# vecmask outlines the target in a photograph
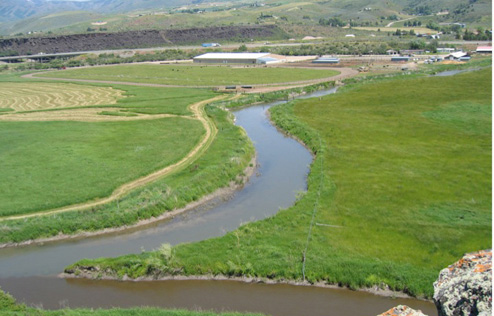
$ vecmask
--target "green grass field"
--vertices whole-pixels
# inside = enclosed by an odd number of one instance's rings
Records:
[[[174,247],[170,255],[164,256],[159,251],[108,259],[83,260],[68,268],[95,265],[117,277],[125,275],[136,277],[146,274],[157,277],[178,272],[188,275],[214,274],[245,275],[278,279],[302,279],[302,258],[311,222],[313,226],[307,250],[305,277],[311,282],[322,281],[354,288],[387,285],[392,289],[430,298],[433,291],[432,285],[441,269],[458,260],[463,253],[491,247],[491,68],[450,77],[432,77],[381,79],[346,86],[336,94],[319,99],[310,99],[276,107],[271,110],[272,117],[279,126],[300,138],[317,154],[308,179],[308,192],[291,208],[263,221],[247,224],[223,237]]]
[[[125,82],[155,83],[159,84],[189,86],[205,86],[220,85],[243,84],[264,84],[303,81],[330,77],[339,73],[332,70],[308,69],[270,68],[243,68],[224,66],[196,66],[174,65],[120,65],[118,66],[89,68],[60,71],[40,75],[40,77],[49,77],[100,80]]]
[[[2,175],[3,181],[0,182],[0,216],[21,214],[45,210],[86,201],[110,195],[113,190],[121,185],[178,161],[190,151],[199,141],[204,132],[201,124],[197,121],[179,118],[167,118],[163,119],[123,122],[0,122],[0,163],[3,167]]]
[[[244,131],[232,124],[229,113],[213,106],[206,106],[206,113],[214,122],[218,129],[218,133],[207,151],[196,160],[193,167],[187,167],[165,177],[134,190],[117,201],[89,209],[44,216],[22,219],[3,221],[0,230],[0,243],[19,242],[40,238],[57,236],[60,232],[67,235],[78,233],[82,231],[94,231],[134,224],[140,220],[156,217],[168,211],[180,208],[208,194],[212,193],[219,188],[228,186],[232,181],[238,181],[238,175],[242,174],[254,154],[254,150]]]
[[[27,82],[8,82],[0,87],[0,103],[7,102],[5,110],[12,109],[36,111],[34,121],[23,122],[15,121],[0,121],[0,162],[4,181],[0,181],[0,216],[18,215],[70,205],[110,195],[113,190],[123,184],[179,161],[197,144],[204,134],[204,129],[199,121],[175,117],[134,121],[104,122],[80,121],[35,121],[45,115],[64,108],[66,104],[78,105],[72,111],[75,117],[87,107],[101,108],[100,115],[134,117],[140,114],[171,114],[189,117],[192,113],[187,109],[188,105],[214,96],[210,91],[203,90],[139,87],[124,86],[115,88],[71,84]],[[88,106],[86,101],[94,99],[94,95],[105,96],[118,90],[118,95],[125,94],[116,104]],[[29,91],[30,104],[18,101],[7,104],[17,97],[12,91]],[[116,111],[104,111],[109,106]],[[4,115],[9,115],[13,111],[3,111]]]

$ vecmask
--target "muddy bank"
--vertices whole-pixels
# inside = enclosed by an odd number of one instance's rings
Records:
[[[114,49],[153,47],[189,44],[199,44],[203,42],[238,41],[244,41],[268,39],[279,39],[287,37],[281,29],[274,25],[264,25],[262,26],[229,26],[202,28],[155,30],[132,31],[113,33],[95,33],[42,37],[18,38],[0,40],[0,51],[8,51],[15,52],[19,55],[36,54],[41,52],[46,53],[56,53],[90,51]]]
[[[234,195],[236,191],[240,191],[249,180],[249,178],[253,175],[257,168],[257,154],[251,160],[237,183],[232,181],[228,187],[221,188],[210,194],[201,198],[197,201],[187,204],[185,207],[164,213],[160,216],[140,221],[133,225],[128,225],[91,232],[83,232],[73,235],[61,234],[52,237],[35,239],[17,243],[6,243],[0,244],[0,249],[4,248],[17,247],[32,245],[41,245],[45,243],[65,240],[80,239],[114,233],[146,226],[155,223],[173,218],[178,215],[181,214],[205,204],[215,199],[227,199]]]
[[[208,281],[230,281],[257,284],[284,284],[288,285],[312,287],[333,289],[350,290],[348,287],[341,286],[324,282],[311,283],[307,281],[282,279],[275,279],[255,277],[245,276],[232,276],[219,274],[217,275],[193,275],[189,276],[181,275],[171,275],[159,277],[158,278],[149,276],[132,279],[125,276],[121,278],[103,273],[99,270],[91,267],[85,267],[82,269],[66,271],[58,275],[59,278],[68,279],[87,279],[94,280],[142,282],[169,281],[193,281],[197,280]],[[360,288],[355,291],[365,292],[380,296],[394,298],[418,299],[419,300],[432,303],[432,300],[421,297],[413,297],[403,292],[395,291],[385,287],[381,288],[377,286],[367,288]]]

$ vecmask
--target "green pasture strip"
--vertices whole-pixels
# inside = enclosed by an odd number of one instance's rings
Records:
[[[121,185],[177,162],[189,152],[198,143],[205,132],[200,122],[181,118],[174,117],[164,119],[118,122],[77,122],[65,121],[43,122],[0,122],[0,165],[2,165],[2,180],[0,184],[0,216],[18,215],[65,206],[107,196],[115,189]]]
[[[164,309],[148,307],[140,307],[125,309],[118,308],[106,309],[72,309],[66,308],[59,310],[46,310],[38,308],[34,308],[28,307],[24,304],[19,304],[10,294],[3,292],[0,288],[0,314],[7,316],[23,316],[27,315],[36,316],[84,316],[88,315],[99,316],[262,316],[262,314],[254,313],[248,313],[226,312],[219,313],[212,311],[192,311],[180,309]]]
[[[207,106],[206,110],[208,115],[214,122],[218,129],[218,134],[208,150],[191,166],[157,181],[135,190],[117,201],[83,211],[69,212],[20,220],[3,221],[0,230],[0,243],[19,242],[39,238],[56,236],[60,233],[67,234],[73,234],[83,231],[94,231],[134,224],[138,221],[161,215],[167,211],[179,208],[217,190],[218,188],[228,186],[231,181],[237,181],[237,176],[242,174],[254,154],[254,150],[243,130],[232,124],[227,112],[214,107]],[[156,139],[162,133],[153,129],[148,132],[154,135],[151,137],[155,146],[161,146]],[[183,145],[174,146],[169,142],[162,145],[166,148],[175,150]],[[190,136],[173,136],[176,140],[181,141]],[[184,125],[180,125],[182,131],[189,131]],[[139,129],[147,130],[146,125],[140,125]],[[131,133],[125,133],[123,138],[129,137]],[[144,132],[135,131],[140,135]]]
[[[280,100],[287,100],[291,99],[293,95],[297,95],[305,93],[309,93],[314,92],[318,90],[327,89],[334,86],[334,81],[325,82],[316,84],[303,87],[287,89],[283,90],[268,92],[267,93],[243,94],[240,98],[232,100],[222,101],[217,101],[213,104],[229,108],[236,108],[250,105],[255,104],[266,103],[275,101]]]
[[[171,252],[158,251],[115,258],[86,259],[67,267],[66,271],[78,274],[78,267],[96,266],[116,278],[126,275],[132,277],[147,276],[153,278],[173,274],[196,275],[208,274],[243,275],[276,279],[302,280],[303,255],[311,222],[313,226],[305,257],[306,279],[311,282],[321,281],[353,288],[384,286],[416,296],[432,297],[433,284],[440,270],[462,257],[463,253],[491,247],[491,134],[490,130],[491,84],[491,68],[449,77],[429,77],[389,80],[347,86],[338,93],[318,99],[301,100],[272,108],[271,116],[278,126],[300,138],[316,155],[308,180],[308,192],[290,208],[268,219],[247,224],[222,237],[172,247]]]
[[[242,67],[243,65],[234,66],[188,65],[119,65],[116,66],[74,69],[62,71],[52,72],[41,75],[38,77],[51,77],[73,79],[85,79],[125,82],[153,83],[186,86],[205,86],[243,84],[260,84],[277,83],[301,81],[331,77],[339,73],[333,70],[309,69]]]
[[[120,99],[116,106],[133,113],[142,114],[163,114],[186,115],[191,115],[188,106],[197,102],[214,97],[215,93],[210,90],[206,89],[176,88],[162,88],[135,86],[116,85],[110,85],[114,88],[126,91],[126,98]]]

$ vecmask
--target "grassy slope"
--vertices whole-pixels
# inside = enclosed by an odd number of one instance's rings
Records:
[[[213,85],[244,84],[254,84],[277,83],[289,81],[299,81],[330,77],[337,74],[337,71],[328,70],[306,69],[268,68],[239,68],[229,67],[207,66],[147,65],[126,65],[124,66],[100,67],[59,71],[42,75],[44,77],[70,78],[121,81],[178,85],[202,86]]]
[[[18,304],[12,296],[0,290],[0,314],[7,316],[19,316],[23,315],[42,316],[83,316],[87,315],[100,316],[149,316],[243,316],[261,316],[261,314],[241,313],[230,312],[220,313],[204,311],[172,310],[166,310],[162,309],[145,307],[126,309],[119,309],[115,308],[106,310],[102,309],[80,309],[46,310],[27,307],[23,304]]]
[[[337,225],[342,227],[314,226],[306,257],[306,277],[311,282],[321,280],[357,288],[385,283],[395,290],[402,290],[414,295],[432,296],[432,284],[441,269],[455,261],[465,252],[491,247],[491,131],[491,69],[440,78],[395,79],[349,86],[337,94],[317,100],[309,99],[272,109],[272,118],[283,128],[298,136],[317,154],[308,179],[309,192],[292,207],[264,221],[247,224],[223,237],[175,247],[167,259],[159,251],[110,259],[84,260],[70,267],[98,265],[104,270],[109,267],[117,277],[146,275],[153,277],[177,272],[189,275],[205,274],[248,275],[281,279],[302,279],[302,254],[305,248],[309,228],[315,207],[314,223]]]

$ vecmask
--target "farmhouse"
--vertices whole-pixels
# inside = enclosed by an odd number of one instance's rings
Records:
[[[283,56],[266,53],[205,53],[207,54],[200,55],[193,58],[194,63],[202,63],[229,64],[233,63],[248,64],[266,64],[277,63],[285,61]]]
[[[478,48],[477,46],[476,52],[479,53],[488,54],[492,54],[492,46],[479,46]]]

